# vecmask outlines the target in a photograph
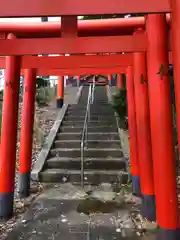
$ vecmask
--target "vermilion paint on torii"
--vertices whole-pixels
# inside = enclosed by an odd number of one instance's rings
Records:
[[[70,54],[99,53],[103,53],[107,52],[111,53],[130,52],[138,52],[147,51],[147,38],[146,34],[142,33],[135,36],[119,36],[97,37],[84,37],[52,38],[48,38],[40,39],[42,38],[34,39],[11,39],[13,40],[5,39],[0,39],[0,56],[15,55],[29,55],[52,54],[64,54],[68,53]],[[171,39],[169,36],[169,51],[171,48]]]
[[[42,38],[36,39],[16,39],[8,40],[0,39],[0,56],[15,55],[29,55],[52,54],[63,54],[70,53],[68,54],[103,53],[115,53],[126,52],[147,51],[147,39],[145,34],[141,34],[137,36],[119,36],[97,37],[85,37],[63,38],[48,38],[40,39]]]
[[[114,54],[112,55],[93,55],[85,56],[87,55],[75,56],[44,56],[40,57],[34,56],[24,56],[22,57],[21,68],[24,69],[28,68],[47,69],[70,69],[83,67],[86,68],[92,67],[97,68],[115,67],[122,66],[132,65],[132,54]],[[5,57],[0,57],[0,68],[5,69],[6,67],[5,61]]]
[[[95,74],[93,75],[104,74],[109,74],[124,73],[126,69],[125,65],[124,67],[101,68],[82,68],[72,69],[74,68],[68,69],[38,69],[37,71],[37,75],[42,76],[71,76],[86,75]],[[24,75],[24,70],[21,70],[21,75]]]
[[[103,55],[75,56],[67,56],[69,57],[63,56],[50,57],[46,56],[41,57],[31,56],[24,56],[22,57],[21,66],[22,69],[32,68],[43,69],[63,69],[84,68],[88,68],[92,67],[96,68],[119,67],[132,65],[133,63],[132,58],[133,60],[133,55],[130,53],[126,54],[119,54],[107,55],[101,56]],[[0,57],[0,68],[5,70],[6,66],[5,61],[5,57]],[[169,52],[169,63],[172,64],[172,52]]]
[[[79,37],[96,36],[103,36],[128,35],[133,33],[135,28],[145,28],[145,17],[132,17],[127,19],[125,18],[104,19],[90,20],[77,20],[77,33]],[[0,33],[4,34],[3,39],[10,32],[15,34],[17,38],[26,38],[31,37],[29,38],[40,37],[61,37],[61,22],[41,22],[33,23],[35,22],[24,23],[4,22],[0,23]],[[168,24],[170,21],[170,14],[167,14],[166,17]]]
[[[12,0],[1,0],[0,17],[25,17],[48,16],[54,16],[75,15],[79,16],[84,15],[109,14],[113,14],[142,13],[147,13],[168,12],[172,12],[168,0],[147,0],[145,1],[139,0],[85,0],[87,1],[81,0],[60,0],[62,1],[56,0],[51,0],[51,4],[49,4],[49,0],[33,0],[29,1],[19,0],[12,2]]]
[[[158,223],[164,232],[164,236],[169,235],[165,238],[176,240],[179,238],[174,237],[179,226],[178,212],[178,208],[175,202],[177,200],[175,168],[174,163],[172,136],[173,138],[171,112],[169,89],[169,81],[168,76],[161,76],[156,73],[162,63],[168,68],[168,45],[167,41],[168,37],[166,30],[166,20],[164,15],[156,15],[148,16],[148,45],[143,51],[141,47],[133,41],[126,43],[120,42],[120,38],[117,38],[115,42],[110,38],[105,37],[98,40],[97,36],[94,40],[88,38],[88,44],[85,44],[85,38],[80,40],[76,38],[71,41],[68,39],[47,40],[32,42],[23,39],[20,46],[20,40],[1,40],[0,51],[2,55],[4,46],[4,55],[19,54],[17,55],[32,54],[55,53],[54,50],[63,55],[66,49],[69,53],[116,52],[125,52],[144,51],[148,50],[148,63],[149,89],[151,116],[151,128],[153,148],[153,158],[155,169],[156,190],[158,217]],[[34,0],[29,3],[24,2],[20,0],[13,4],[9,0],[1,2],[0,14],[8,14],[13,17],[16,13],[20,15],[29,14],[25,16],[49,16],[53,14],[62,15],[75,14],[79,15],[90,14],[102,14],[136,12],[171,12],[168,0],[151,0],[146,1],[138,0],[123,0],[99,1],[98,4],[94,0],[88,1],[77,0],[76,2],[72,0],[53,1],[52,6],[49,6],[49,1],[45,0]],[[15,119],[11,117],[18,114],[10,109],[11,113],[9,116],[9,105],[18,106],[18,99],[12,100],[12,91],[9,89],[6,96],[6,106],[4,103],[5,114],[3,114],[4,121],[3,127],[4,131],[2,144],[4,147],[1,156],[4,163],[5,168],[9,174],[4,175],[3,181],[0,181],[1,185],[0,193],[5,207],[9,196],[13,190],[10,180],[10,167],[15,159],[15,154],[11,157],[8,153],[9,148],[6,128],[10,121],[12,130],[17,126]],[[177,86],[178,82],[179,44],[180,34],[179,29],[180,19],[177,14],[180,9],[180,5],[177,0],[171,1],[174,2],[172,15],[176,13],[172,22],[173,28],[173,42],[175,71],[176,75],[175,80],[176,95],[179,95]],[[20,78],[15,73],[15,57],[8,57],[11,61],[11,66],[8,70],[11,75],[10,81],[16,82],[15,77]],[[5,208],[1,207],[2,212],[1,215],[10,214],[13,209],[8,209],[3,213]],[[130,70],[127,75],[133,78],[132,66],[129,66]],[[15,136],[11,142],[12,149],[15,150]],[[48,45],[56,42],[56,46],[50,46]],[[3,189],[2,184],[7,184],[7,187]],[[35,44],[39,44],[39,53]],[[164,173],[169,177],[164,180]],[[13,198],[8,206],[12,206]],[[31,44],[27,50],[26,44]],[[22,8],[19,10],[18,2]],[[68,42],[63,45],[63,41]],[[52,52],[43,52],[46,51],[51,51],[53,48]],[[90,42],[92,46],[88,46]],[[7,88],[11,86],[7,84]],[[9,100],[11,104],[7,104]],[[20,65],[18,70],[20,72]]]

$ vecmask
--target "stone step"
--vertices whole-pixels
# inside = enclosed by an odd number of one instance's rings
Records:
[[[111,109],[105,109],[101,110],[91,109],[91,115],[110,115],[114,116],[114,111]],[[66,115],[76,115],[74,114],[82,116],[85,115],[86,111],[86,109],[80,110],[82,109],[78,110],[79,109],[75,110],[68,110],[66,113]]]
[[[95,114],[90,111],[90,114],[92,119],[105,118],[110,119],[110,118],[114,119],[115,117],[115,116],[112,112],[111,114],[106,112],[103,112],[103,114],[100,110],[97,114],[96,112]],[[74,113],[68,114],[68,113],[64,116],[67,117],[75,117],[84,118],[86,113],[87,112],[83,112],[81,116],[80,113],[77,111],[72,112]]]
[[[92,158],[99,157],[101,158],[106,157],[122,157],[123,155],[121,150],[119,149],[121,148],[87,148],[89,149],[84,149],[84,157],[94,157]],[[69,158],[76,157],[80,157],[81,155],[81,153],[80,148],[74,148],[70,149],[66,148],[54,148],[56,149],[51,149],[50,152],[49,156],[52,157],[71,157]]]
[[[92,169],[111,170],[126,170],[126,161],[123,157],[121,158],[84,158],[84,169]],[[56,157],[52,157],[54,158],[49,158],[46,163],[46,168],[51,169],[51,168],[62,169],[66,169],[79,170],[81,167],[81,158],[74,158]]]
[[[93,107],[93,105],[90,105],[91,112],[98,113],[102,113],[100,112],[104,113],[108,112],[106,113],[113,113],[114,111],[114,109],[113,108],[108,106],[106,107],[101,108],[97,107]],[[87,107],[86,104],[84,108],[80,108],[70,109],[68,108],[67,112],[86,112]]]
[[[111,122],[104,120],[104,121],[102,120],[100,121],[92,121],[88,122],[88,126],[90,127],[99,126],[106,128],[112,126],[117,126],[116,122]],[[84,120],[78,121],[65,120],[64,122],[63,120],[62,126],[79,127],[80,125],[80,127],[84,126]]]
[[[90,110],[90,116],[92,120],[100,120],[98,119],[102,120],[104,119],[111,120],[115,119],[115,114],[113,113],[103,112],[105,113],[100,112],[100,111],[96,113],[92,113]],[[74,111],[73,113],[69,113],[67,112],[65,116],[65,120],[70,120],[68,119],[75,118],[77,121],[79,117],[79,121],[80,120],[84,119],[86,112],[82,112]]]
[[[83,103],[85,104],[78,105],[80,104],[69,105],[68,110],[85,110],[87,106],[87,102]],[[92,104],[91,107],[92,109],[101,110],[109,109],[110,111],[112,108],[110,104],[97,105],[93,104]]]
[[[101,131],[106,132],[113,132],[117,131],[117,126],[111,126],[113,127],[108,126],[108,129],[106,125],[106,128],[105,128],[101,126],[88,126],[88,133],[91,132],[103,132]],[[63,127],[63,125],[60,129],[60,132],[81,132],[82,134],[83,129],[83,125],[80,126],[82,127],[67,126]]]
[[[118,136],[117,132],[110,132],[108,133],[100,132],[98,133],[88,133],[88,140],[119,140],[119,134]],[[82,136],[82,134],[78,132],[79,133],[61,133],[57,134],[57,138],[55,139],[60,140],[81,140]]]
[[[104,101],[100,99],[97,99],[95,96],[94,101],[92,104],[95,104],[93,105],[98,104],[100,106],[106,105],[110,105],[109,104],[107,100]]]
[[[84,171],[84,183],[87,184],[98,185],[103,182],[103,183],[107,183],[114,184],[112,183],[126,184],[128,180],[128,176],[127,172],[116,170],[88,170]],[[81,171],[79,170],[56,169],[55,169],[48,169],[40,173],[40,181],[45,182],[52,183],[57,183],[70,182],[73,184],[80,184],[81,178]]]
[[[111,140],[113,141],[105,140],[97,141],[99,140],[92,140],[94,141],[89,141],[87,142],[87,146],[90,148],[96,148],[94,147],[101,148],[120,148],[120,140]],[[59,140],[55,141],[53,146],[55,147],[53,148],[80,148],[81,141],[79,140]]]
[[[94,114],[90,112],[90,117],[92,120],[105,119],[109,120],[110,119],[114,120],[115,119],[115,115],[114,114],[104,113],[99,112],[99,113]],[[80,115],[80,113],[75,111],[74,113],[70,114],[67,113],[65,116],[65,119],[74,118],[84,119],[86,113],[81,113]]]
[[[115,122],[116,118],[115,120],[115,116],[111,116],[103,115],[105,116],[98,115],[100,116],[92,116],[91,115],[90,120],[96,121],[100,121],[105,120],[109,122]],[[85,118],[85,116],[74,115],[72,116],[73,115],[67,116],[67,114],[64,118],[65,122],[67,120],[75,121],[84,120]]]
[[[92,109],[101,109],[99,110],[103,109],[102,110],[106,109],[113,110],[112,105],[110,104],[100,104],[96,103],[98,104],[91,103],[90,105]],[[77,109],[81,110],[85,110],[87,106],[87,100],[85,103],[80,105],[78,104],[68,105],[68,110],[77,110]]]

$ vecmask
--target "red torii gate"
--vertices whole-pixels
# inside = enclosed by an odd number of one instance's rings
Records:
[[[134,55],[126,53],[128,54],[124,54],[100,55],[92,55],[70,56],[39,56],[41,57],[33,56],[23,56],[21,62],[21,68],[24,69],[28,68],[47,69],[52,69],[69,68],[67,69],[83,67],[85,68],[94,67],[109,67],[133,65],[133,56]],[[0,57],[0,68],[5,69],[6,67],[5,61],[5,57]]]
[[[77,25],[78,37],[96,36],[123,35],[128,35],[133,33],[135,28],[143,28],[144,30],[145,24],[145,17],[132,17],[127,20],[126,18],[105,19],[91,20],[78,20]],[[26,38],[31,37],[29,38],[48,37],[61,37],[61,22],[41,22],[39,23],[0,23],[0,34],[2,38],[5,38],[7,33],[11,32],[15,34],[17,38]],[[167,14],[166,17],[168,24],[170,21],[170,14]]]
[[[21,66],[22,69],[32,68],[43,69],[52,69],[69,68],[67,69],[83,67],[85,68],[94,67],[110,67],[110,66],[114,67],[132,65],[133,63],[133,54],[129,53],[125,54],[102,55],[98,55],[70,56],[58,56],[54,57],[48,56],[39,57],[33,56],[24,56],[22,57]],[[5,61],[5,57],[0,57],[0,68],[5,70],[6,66]],[[172,53],[170,50],[169,55],[169,63],[172,64]]]
[[[96,75],[109,74],[124,73],[126,69],[126,66],[118,66],[116,67],[106,67],[102,68],[98,67],[90,68],[83,68],[59,69],[37,69],[37,75],[42,76],[71,76],[88,75],[92,75],[90,74]],[[22,75],[24,75],[24,71],[22,69],[21,74]]]
[[[43,1],[41,0],[33,0],[30,2],[25,2],[22,0],[16,0],[16,4],[12,4],[11,0],[3,0],[1,4],[0,15],[2,17],[22,17],[27,16],[25,17],[48,16],[64,16],[69,15],[69,16],[73,15],[80,16],[85,15],[114,14],[118,14],[123,13],[121,14],[132,13],[150,13],[171,12],[171,8],[168,0],[158,0],[160,1],[152,0],[147,0],[145,3],[140,0],[132,1],[134,0],[125,1],[127,0],[109,0],[105,2],[102,0],[97,1],[95,0],[90,1],[76,0],[76,3],[72,0],[61,0],[63,1],[54,0],[50,3],[52,3],[50,6],[48,0]],[[21,6],[21,8],[18,7]]]
[[[148,204],[150,211],[145,213],[148,217],[153,217],[154,205],[154,197],[156,194],[156,201],[157,221],[161,228],[164,239],[178,239],[179,225],[179,217],[177,199],[176,182],[176,178],[174,162],[173,135],[172,130],[171,107],[169,99],[170,95],[169,86],[169,77],[167,73],[168,61],[168,48],[166,20],[164,14],[149,14],[147,18],[146,28],[148,40],[147,48],[144,51],[147,50],[148,80],[148,97],[147,94],[147,85],[143,83],[143,88],[138,87],[136,80],[143,76],[143,79],[146,79],[144,68],[143,53],[138,53],[140,58],[133,58],[137,65],[129,66],[127,70],[127,79],[128,101],[132,107],[129,116],[131,148],[131,160],[134,156],[134,166],[139,167],[133,176],[140,180],[141,190],[143,197],[143,205],[147,211]],[[178,13],[180,12],[180,2],[177,0],[170,0],[171,6],[168,0],[155,1],[149,0],[145,2],[139,1],[119,1],[115,0],[107,1],[99,1],[94,10],[94,1],[86,1],[78,0],[78,3],[71,0],[61,1],[54,0],[54,4],[50,6],[40,0],[33,0],[30,5],[20,0],[16,2],[17,6],[10,4],[10,0],[6,0],[2,5],[0,12],[0,16],[35,16],[72,15],[99,14],[103,13],[108,14],[132,12],[130,13],[143,12],[153,13],[160,12],[172,12],[172,40],[173,58],[175,81],[178,131],[180,128],[180,113],[178,109],[180,105],[180,94],[178,91],[179,83],[178,79],[180,59],[179,49],[180,35],[180,17]],[[15,136],[15,130],[7,123],[10,115],[4,112],[2,130],[2,142],[1,163],[8,163],[4,167],[10,175],[10,160],[15,158],[7,153],[10,148],[12,154],[15,144],[14,139],[9,147],[6,137],[8,126],[12,131],[11,136]],[[12,177],[6,188],[1,181],[5,176],[1,170],[0,179],[1,207],[7,200],[12,203]],[[6,80],[10,79],[9,83],[16,80],[12,73],[15,66],[19,67],[20,74],[20,64],[19,57],[7,57],[9,70]],[[12,85],[16,91],[17,84],[7,84],[5,88],[6,93],[4,101],[4,107],[11,103],[13,104],[11,91]],[[148,142],[147,137],[144,142],[141,141],[144,145],[138,146],[138,161],[136,156],[137,151],[137,145],[132,155],[132,139],[134,144],[137,136],[138,144],[143,138],[149,134],[150,125],[152,142]],[[140,103],[136,101],[137,89],[144,97],[146,103],[144,107],[146,110],[143,115],[139,108],[137,108]],[[147,142],[152,144],[152,157],[148,154],[146,149],[145,155],[140,154],[144,146],[147,147]],[[16,110],[11,110],[12,115],[11,120],[13,121],[17,115]],[[6,211],[12,211],[12,207],[7,209],[7,204],[5,210],[3,207],[4,215],[10,213]],[[148,104],[150,107],[150,124],[145,120],[149,119]],[[25,48],[19,54],[27,53]],[[135,87],[135,96],[133,99],[133,87]],[[133,51],[143,51],[135,47]],[[131,47],[126,48],[123,52],[129,51]],[[19,10],[17,2],[23,7]],[[148,156],[146,164],[142,161]],[[98,48],[94,47],[94,51],[98,53]],[[9,42],[6,46],[14,47]],[[18,50],[12,49],[16,55]],[[135,110],[136,106],[136,116],[132,114]],[[144,120],[141,123],[141,129],[139,124],[140,120]],[[109,50],[115,49],[109,45]],[[155,188],[154,190],[153,178],[155,181]],[[134,69],[134,82],[133,79],[133,67]],[[38,54],[33,52],[28,54]],[[154,165],[153,172],[151,166]],[[147,173],[143,175],[143,170]],[[75,39],[76,43],[80,40]],[[136,130],[136,121],[137,123],[137,133]],[[38,3],[40,7],[36,8]],[[165,172],[166,178],[163,177]],[[73,43],[70,39],[69,43]],[[104,51],[103,46],[101,51]],[[62,50],[61,54],[65,53]]]
[[[99,53],[110,52],[114,53],[123,52],[146,51],[147,47],[147,40],[146,35],[142,34],[138,36],[125,36],[91,37],[80,37],[74,38],[70,37],[64,38],[29,39],[16,39],[8,40],[0,39],[0,55],[12,55],[10,54],[17,55],[29,55],[50,54],[59,54],[57,53],[65,54],[67,53],[72,54],[83,53],[81,54],[88,53]]]
[[[10,54],[17,55],[29,55],[50,54],[59,54],[57,53],[66,54],[66,53],[73,54],[82,53],[80,54],[89,53],[101,53],[108,52],[112,53],[129,52],[138,52],[147,51],[147,46],[148,42],[147,40],[147,36],[143,33],[133,36],[129,35],[125,36],[91,37],[75,37],[57,38],[23,39],[14,39],[10,40],[6,39],[0,39],[0,55],[12,55]],[[168,38],[169,51],[171,49],[171,38]]]

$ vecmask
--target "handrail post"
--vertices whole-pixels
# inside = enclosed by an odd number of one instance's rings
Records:
[[[88,99],[87,102],[86,111],[84,123],[82,134],[80,149],[81,153],[81,186],[84,187],[84,149],[85,145],[87,148],[88,140],[88,124],[90,120],[90,112],[91,114],[90,107],[92,102],[92,98],[94,95],[95,81],[94,81],[92,86],[92,83],[89,87]]]
[[[87,137],[88,133],[87,124],[86,125],[85,138],[85,146],[87,147],[88,140]]]
[[[94,75],[93,81],[92,92],[92,96],[91,103],[95,102],[94,101],[94,96],[95,82],[95,77]]]
[[[84,188],[84,144],[85,143],[81,142],[81,187]]]

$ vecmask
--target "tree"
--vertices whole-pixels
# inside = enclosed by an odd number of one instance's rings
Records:
[[[113,15],[95,15],[83,16],[83,20],[99,19],[104,19],[119,18],[123,18],[127,15],[130,15],[130,17],[143,16],[145,15],[143,14],[117,14]]]

